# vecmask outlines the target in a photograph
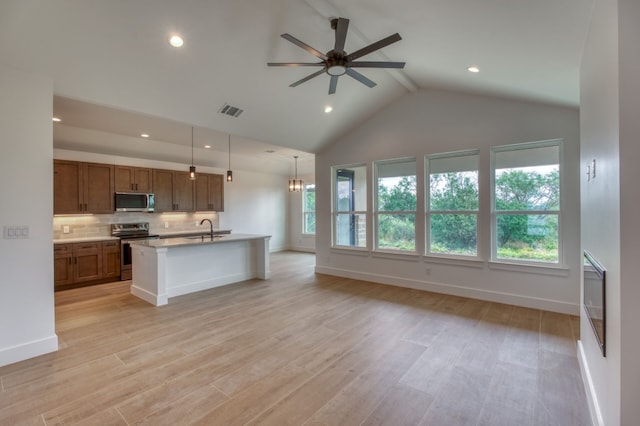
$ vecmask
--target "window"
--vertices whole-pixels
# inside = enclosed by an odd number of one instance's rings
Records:
[[[492,233],[493,237],[492,258],[496,260],[559,263],[561,250],[559,236],[561,163],[560,158],[560,141],[540,142],[492,148],[493,183],[493,216]]]
[[[361,165],[334,167],[332,172],[334,193],[333,210],[333,247],[356,247],[363,248],[367,246],[366,233],[367,194],[366,175],[366,165]]]
[[[476,150],[471,152],[433,155],[428,157],[425,162],[428,168],[427,203],[427,228],[428,235],[427,254],[435,254],[477,256],[477,232],[479,199],[478,192],[478,154]]]
[[[315,212],[315,184],[304,184],[303,193],[303,234],[315,234],[316,213]]]
[[[376,162],[376,249],[388,250],[415,251],[415,221],[417,200],[416,195],[416,162],[414,158]]]

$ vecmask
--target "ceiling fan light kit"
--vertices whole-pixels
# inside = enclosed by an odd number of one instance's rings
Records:
[[[405,67],[405,62],[378,61],[355,61],[359,58],[401,40],[400,34],[396,33],[349,54],[344,51],[344,47],[350,20],[343,18],[336,18],[331,20],[331,27],[335,32],[335,41],[334,48],[325,54],[310,46],[287,33],[281,35],[281,37],[300,47],[321,60],[320,62],[306,63],[301,62],[275,63],[271,62],[266,65],[271,66],[299,67],[304,66],[318,66],[323,68],[291,84],[290,87],[295,87],[315,77],[325,73],[330,75],[329,94],[335,94],[337,87],[338,78],[346,74],[370,88],[377,84],[352,68],[390,68],[401,69]]]

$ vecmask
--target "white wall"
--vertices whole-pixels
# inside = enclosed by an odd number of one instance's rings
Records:
[[[235,233],[267,234],[272,236],[270,243],[270,251],[279,251],[287,249],[289,245],[287,232],[288,226],[287,179],[280,175],[234,170],[232,182],[224,184],[224,197],[225,211],[217,214],[217,224],[220,229],[230,229]],[[61,159],[157,168],[173,170],[187,170],[189,165],[152,160],[147,160],[109,155],[65,150],[54,150],[55,159]],[[165,222],[164,215],[171,224],[176,223],[180,230],[187,229],[181,222],[199,220],[203,217],[216,216],[211,213],[153,213],[155,214],[135,215],[136,220],[148,220],[155,223]],[[226,174],[226,170],[198,166],[196,172]],[[102,216],[113,217],[114,221],[122,222],[120,213],[115,215],[97,215]],[[169,229],[151,229],[155,232],[173,231],[174,227]],[[68,219],[64,217],[54,221],[61,224]]]
[[[1,226],[24,225],[29,227],[29,239],[0,239],[0,246],[0,338],[0,365],[4,365],[45,353],[57,350],[58,344],[54,322],[52,227],[51,219],[53,206],[52,189],[52,108],[53,84],[51,80],[9,68],[0,65],[0,137],[2,152],[0,159],[0,193],[4,202],[0,205]]]
[[[619,19],[620,31],[619,35],[620,133],[620,211],[621,243],[620,264],[621,262],[620,311],[621,359],[620,420],[621,424],[631,424],[640,422],[640,333],[637,328],[640,323],[640,287],[639,283],[640,271],[640,228],[639,224],[640,212],[640,169],[638,165],[640,157],[640,50],[638,46],[640,39],[640,2],[636,0],[619,0]]]
[[[444,91],[428,90],[406,96],[370,119],[363,125],[316,156],[316,178],[318,217],[316,243],[316,271],[321,272],[514,304],[577,314],[579,307],[580,258],[579,247],[579,123],[577,109],[559,107]],[[479,254],[486,262],[440,262],[421,256],[395,256],[331,249],[330,166],[366,162],[369,166],[369,182],[372,182],[371,163],[376,160],[416,156],[418,172],[418,193],[423,193],[423,179],[421,174],[425,154],[480,148],[480,174],[481,212],[479,218]],[[561,225],[566,268],[562,270],[545,270],[546,274],[540,274],[537,268],[503,268],[487,263],[490,251],[489,207],[489,159],[491,146],[552,139],[563,138],[565,161],[563,195],[564,221]],[[424,228],[422,220],[417,220],[416,247],[424,247]],[[419,198],[419,218],[423,217],[423,209]]]
[[[597,0],[581,65],[581,163],[585,165],[596,158],[597,178],[589,182],[582,180],[581,191],[582,229],[582,247],[592,252],[607,269],[606,310],[606,358],[602,356],[585,314],[581,310],[581,340],[579,346],[579,356],[595,422],[604,425],[618,425],[637,424],[640,413],[638,398],[640,394],[640,340],[637,328],[640,321],[640,289],[638,285],[640,249],[640,230],[637,219],[640,214],[639,172],[637,164],[640,159],[640,124],[638,118],[640,91],[638,76],[640,69],[640,53],[636,47],[640,36],[640,3],[635,0]]]

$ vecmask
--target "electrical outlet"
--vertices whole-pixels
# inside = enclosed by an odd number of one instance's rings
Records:
[[[63,232],[63,234],[68,234],[70,231],[70,229],[68,225],[64,225],[62,230]]]
[[[164,225],[165,229],[168,229],[169,227],[169,222],[165,222]]]
[[[425,271],[425,275],[429,275],[431,274],[431,270],[430,268],[426,268]]]

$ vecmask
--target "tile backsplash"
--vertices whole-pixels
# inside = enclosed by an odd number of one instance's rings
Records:
[[[219,229],[219,218],[216,212],[187,212],[182,213],[118,213],[107,215],[66,215],[54,216],[53,221],[54,240],[62,240],[66,239],[100,237],[110,236],[112,223],[123,223],[150,222],[150,233],[159,234],[181,232],[209,231],[208,223],[201,226],[199,224],[201,220],[207,218],[211,220],[215,229]],[[66,226],[69,232],[64,233]]]

